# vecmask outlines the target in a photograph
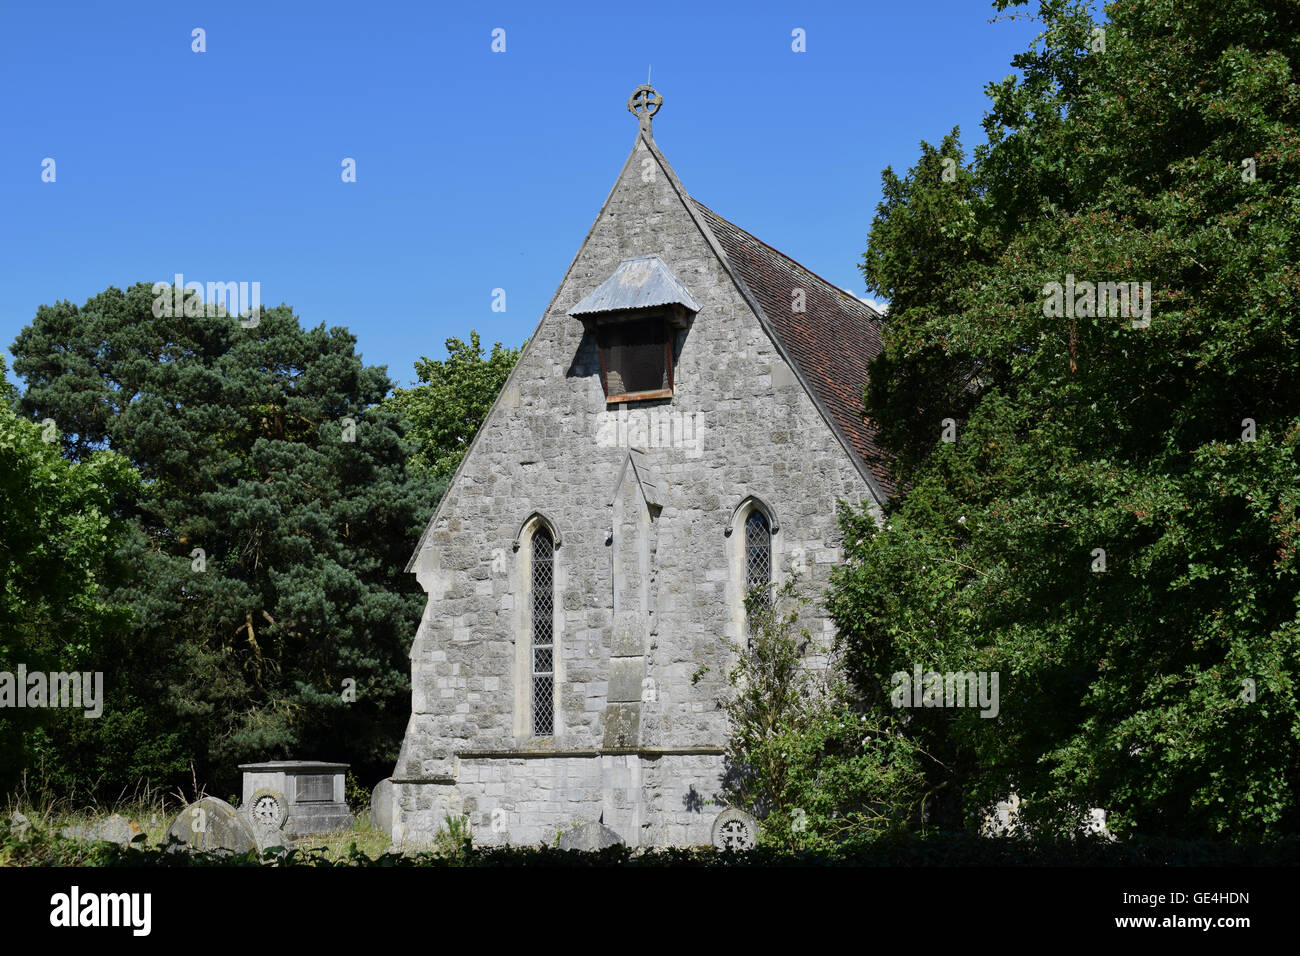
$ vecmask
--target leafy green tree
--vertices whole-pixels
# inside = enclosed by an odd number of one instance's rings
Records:
[[[121,574],[113,559],[118,545],[130,531],[117,514],[116,499],[133,495],[140,480],[124,457],[108,452],[95,453],[79,464],[61,458],[52,426],[25,421],[0,401],[0,670],[15,675],[22,664],[31,672],[99,671],[114,674],[113,646],[129,626],[129,610],[106,590]],[[13,700],[0,715],[0,791],[13,785],[22,769],[40,758],[55,726],[64,727],[80,721],[80,730],[96,723],[81,711],[60,711],[46,708],[12,709]],[[0,358],[0,381],[4,373],[4,361]]]
[[[477,331],[472,331],[469,344],[451,337],[445,342],[449,358],[440,361],[422,357],[414,366],[421,384],[408,389],[396,389],[386,404],[410,422],[409,437],[420,444],[413,458],[413,468],[431,475],[444,489],[459,465],[519,357],[522,348],[506,349],[498,341],[485,359]]]
[[[806,601],[793,578],[770,596],[766,591],[751,591],[746,600],[750,637],[728,679],[734,690],[727,707],[731,730],[728,741],[726,787],[733,801],[762,820],[761,842],[792,849],[831,849],[852,847],[900,827],[920,810],[924,781],[920,766],[923,755],[913,741],[902,734],[896,716],[887,714],[871,723],[849,701],[848,692],[833,665],[810,666],[809,656],[825,649],[815,647],[810,633],[798,625]]]
[[[845,516],[846,556],[830,600],[856,688],[882,713],[894,671],[998,671],[1002,706],[996,720],[962,709],[912,709],[907,732],[938,761],[925,767],[931,783],[952,796],[949,821],[971,824],[992,800],[1015,789],[1027,823],[1067,831],[1091,807],[1106,808],[1112,829],[1188,836],[1293,834],[1300,824],[1300,620],[1297,616],[1300,477],[1300,219],[1300,84],[1300,7],[1240,0],[1144,0],[1107,6],[1108,21],[1094,24],[1084,3],[1043,0],[1040,42],[1014,62],[1023,75],[990,85],[989,141],[953,179],[940,175],[944,152],[960,160],[951,137],[899,179],[890,172],[863,266],[869,288],[892,298],[884,360],[873,366],[867,412],[901,449],[898,470],[907,492],[880,529],[864,511]],[[1074,282],[1151,284],[1129,313],[1102,309],[1079,284],[1067,311],[1052,302],[1058,288]],[[912,260],[928,244],[961,261],[927,271]]]
[[[142,487],[129,512],[136,530],[119,550],[136,575],[116,592],[133,609],[135,631],[121,649],[120,684],[146,714],[152,731],[135,742],[143,753],[170,734],[188,749],[202,778],[229,787],[239,760],[292,756],[347,760],[369,775],[391,768],[410,707],[407,652],[425,600],[403,569],[435,498],[432,483],[407,471],[411,449],[398,416],[380,404],[391,386],[382,368],[363,366],[346,329],[303,328],[288,306],[262,310],[256,323],[223,316],[154,316],[151,286],[141,283],[123,292],[111,287],[79,308],[67,302],[42,307],[14,343],[15,368],[28,382],[20,403],[25,414],[57,421],[66,455],[78,462],[105,446],[128,458],[142,474]],[[115,782],[137,769],[128,762],[113,767]]]
[[[991,261],[994,244],[980,218],[982,188],[965,163],[956,128],[937,147],[921,142],[922,155],[908,177],[900,178],[888,167],[882,175],[882,202],[862,268],[870,286],[891,300],[883,351],[873,365],[867,396],[882,438],[895,459],[894,468],[904,480],[911,469],[927,459],[945,418],[965,417],[973,401],[978,366],[969,356],[955,350],[942,320],[957,310],[959,294]]]
[[[6,361],[2,353],[0,355],[0,402],[7,404],[11,404],[16,401],[18,394],[17,390],[8,380],[6,372],[7,368]]]

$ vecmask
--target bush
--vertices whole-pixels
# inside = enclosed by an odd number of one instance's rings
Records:
[[[806,603],[794,578],[771,596],[755,591],[746,599],[751,639],[728,678],[736,691],[728,706],[732,727],[728,748],[727,791],[733,802],[762,820],[761,842],[786,849],[832,852],[882,836],[918,816],[926,795],[919,748],[901,732],[896,720],[888,714],[869,720],[846,700],[846,687],[833,676],[839,671],[833,661],[817,672],[804,664],[813,640],[807,631],[797,629],[801,609]]]

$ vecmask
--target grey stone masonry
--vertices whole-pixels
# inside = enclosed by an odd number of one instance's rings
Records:
[[[822,591],[841,552],[835,502],[875,500],[864,475],[741,292],[726,262],[654,141],[640,131],[620,176],[425,532],[410,566],[429,599],[411,648],[412,712],[393,776],[393,839],[398,845],[427,843],[451,816],[467,815],[477,843],[549,843],[574,824],[599,821],[630,845],[707,844],[722,799],[728,673],[744,640],[745,520],[754,507],[769,513],[774,581],[797,575],[810,595]],[[595,337],[569,310],[613,275],[625,259],[657,256],[700,308],[674,335],[672,397],[607,407]],[[537,526],[550,527],[557,545],[554,556],[554,733],[532,736],[532,584],[529,541]],[[802,624],[827,643],[832,631],[813,601]]]

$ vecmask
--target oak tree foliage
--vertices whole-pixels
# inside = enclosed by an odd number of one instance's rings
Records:
[[[1134,0],[1107,5],[1105,21],[1093,22],[1085,3],[1042,0],[1040,42],[1013,62],[1020,74],[989,85],[988,141],[967,161],[954,131],[922,152],[905,177],[889,170],[862,266],[868,288],[891,299],[883,357],[872,366],[866,409],[897,453],[904,494],[880,527],[862,510],[845,515],[846,563],[837,574],[830,602],[856,686],[883,713],[894,671],[997,671],[1001,679],[1001,715],[987,720],[974,710],[912,709],[909,733],[941,762],[926,771],[952,798],[941,808],[953,825],[974,825],[993,800],[1015,790],[1027,821],[1068,832],[1091,807],[1105,808],[1113,830],[1188,836],[1263,836],[1298,830],[1300,766],[1300,347],[1300,6],[1256,0]],[[1068,313],[1047,306],[1051,283],[1151,283],[1150,317],[1101,311],[1079,284]],[[956,423],[956,442],[940,437],[947,417]]]

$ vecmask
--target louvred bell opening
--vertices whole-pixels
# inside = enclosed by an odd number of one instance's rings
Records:
[[[603,383],[607,402],[611,402],[671,396],[673,387],[672,343],[668,321],[661,316],[597,326],[596,337],[600,355]]]
[[[611,276],[568,312],[580,320],[596,338],[601,366],[601,379],[607,403],[672,397],[674,387],[673,346],[676,330],[685,328],[701,306],[657,255],[625,259]]]

